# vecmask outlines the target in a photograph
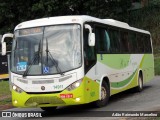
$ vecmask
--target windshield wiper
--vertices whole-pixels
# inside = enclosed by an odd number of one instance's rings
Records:
[[[38,46],[38,51],[34,53],[34,56],[32,57],[34,57],[27,67],[25,73],[24,71],[23,77],[26,77],[29,71],[33,64],[35,64],[35,63],[38,59],[38,64],[39,62],[41,50],[40,49],[41,43],[41,39]]]
[[[58,72],[62,75],[64,75],[64,74],[61,70],[58,65],[58,61],[57,63],[56,61],[53,57],[49,50],[48,45],[48,41],[46,37],[46,49],[47,63],[48,66],[48,58],[50,55],[51,60],[55,66]]]

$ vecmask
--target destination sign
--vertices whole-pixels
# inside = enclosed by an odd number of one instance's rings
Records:
[[[38,27],[34,28],[24,29],[19,30],[19,34],[20,36],[33,34],[40,33],[44,32],[43,31],[42,27]]]

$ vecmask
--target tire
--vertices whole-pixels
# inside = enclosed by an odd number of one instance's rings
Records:
[[[141,92],[143,89],[143,78],[141,74],[139,74],[138,81],[138,85],[135,89],[136,92]]]
[[[52,112],[52,111],[56,110],[57,107],[41,107],[41,109],[48,112]]]
[[[97,106],[98,108],[101,107],[106,106],[109,100],[110,94],[110,89],[108,84],[104,81],[103,82],[101,88],[101,100],[98,100],[94,102],[96,108]]]

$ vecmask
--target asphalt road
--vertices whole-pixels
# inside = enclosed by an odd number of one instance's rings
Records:
[[[57,110],[56,111],[51,113],[47,113],[38,108],[17,108],[6,110],[9,111],[30,111],[28,112],[35,111],[39,111],[44,116],[43,119],[48,120],[54,119],[63,120],[70,119],[68,120],[74,119],[78,120],[85,119],[89,120],[92,119],[99,119],[103,120],[110,119],[120,119],[115,117],[110,118],[102,117],[103,116],[107,116],[107,113],[109,114],[109,111],[156,111],[160,111],[160,76],[156,76],[153,80],[145,84],[144,87],[143,91],[139,93],[134,92],[131,90],[126,91],[115,95],[111,97],[109,102],[108,105],[102,108],[94,108],[91,104],[74,106],[66,107],[62,107]],[[41,119],[39,118],[34,118],[34,120]],[[13,118],[16,119],[21,119],[19,118]],[[9,118],[5,119],[8,120],[8,119]],[[104,112],[107,111],[108,111],[108,112]],[[95,117],[98,116],[100,117]],[[1,117],[0,120],[2,119]]]

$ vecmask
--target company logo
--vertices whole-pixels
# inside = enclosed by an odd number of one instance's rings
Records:
[[[43,86],[41,86],[41,90],[45,90],[45,87]]]
[[[21,118],[32,117],[42,117],[41,112],[23,112],[25,111],[20,112],[16,111],[18,112],[0,112],[0,117],[8,118],[11,117],[17,117]]]
[[[2,117],[11,117],[11,112],[2,112]]]

